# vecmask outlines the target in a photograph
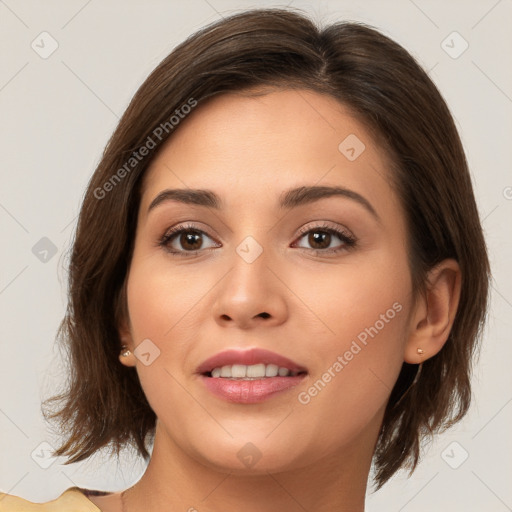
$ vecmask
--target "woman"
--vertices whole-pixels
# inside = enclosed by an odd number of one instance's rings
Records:
[[[488,259],[463,149],[447,105],[427,75],[404,49],[375,30],[360,24],[339,23],[321,30],[303,16],[287,10],[270,9],[244,12],[205,28],[177,47],[155,70],[137,92],[109,142],[84,198],[72,252],[68,312],[59,332],[70,350],[71,377],[69,390],[50,403],[49,415],[60,420],[67,438],[55,454],[80,462],[106,446],[116,452],[130,443],[150,462],[139,483],[120,493],[101,493],[73,487],[47,508],[120,512],[170,510],[363,511],[369,470],[373,461],[377,489],[401,468],[416,468],[421,440],[463,418],[470,404],[470,368],[486,310],[489,272]],[[22,499],[4,495],[0,510],[40,510]]]

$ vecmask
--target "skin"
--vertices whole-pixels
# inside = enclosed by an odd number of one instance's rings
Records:
[[[447,339],[457,307],[460,290],[460,272],[456,262],[448,259],[430,273],[428,292],[414,301],[407,256],[407,235],[404,213],[390,182],[386,155],[348,110],[331,97],[304,90],[270,90],[254,96],[239,93],[227,94],[211,99],[190,114],[154,160],[145,177],[132,260],[127,283],[128,318],[120,328],[121,339],[131,350],[131,356],[119,356],[122,364],[136,367],[144,391],[158,418],[153,456],[142,479],[125,494],[125,511],[190,510],[207,511],[363,511],[367,477],[385,407],[403,362],[418,363],[438,353]],[[309,374],[300,385],[259,404],[231,404],[209,393],[194,370],[207,358],[228,348],[267,348],[306,366]],[[337,185],[359,193],[373,206],[378,219],[354,199],[334,196],[288,210],[278,209],[278,199],[283,190],[306,185]],[[298,400],[350,347],[353,340],[397,303],[402,308],[306,405]],[[204,232],[202,248],[195,254],[175,257],[157,243],[170,228],[188,222]],[[152,199],[167,188],[206,188],[218,193],[224,204],[221,210],[169,201],[147,211]],[[323,246],[343,249],[331,254],[298,230],[302,228],[322,233],[323,224],[350,232],[358,241],[350,248],[334,235]],[[337,147],[349,134],[356,134],[367,148],[352,162]],[[235,250],[248,235],[255,239],[264,252],[249,264]],[[132,352],[147,337],[161,352],[147,367]],[[247,468],[236,454],[250,441],[262,458]],[[92,499],[105,511],[121,511],[120,494]],[[186,253],[184,237],[177,236],[171,246]]]

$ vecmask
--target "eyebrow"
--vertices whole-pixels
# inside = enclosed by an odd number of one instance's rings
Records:
[[[282,209],[291,209],[320,200],[320,199],[338,196],[353,200],[361,205],[380,222],[380,218],[370,202],[364,197],[358,193],[347,188],[336,186],[303,186],[285,191],[281,194],[278,206]],[[222,208],[222,200],[215,192],[205,189],[188,189],[166,189],[159,193],[152,201],[148,208],[148,213],[159,205],[168,201],[175,201],[180,203],[198,205],[218,210]]]

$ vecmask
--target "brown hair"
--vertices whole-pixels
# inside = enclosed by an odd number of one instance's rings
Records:
[[[68,310],[58,332],[70,354],[70,378],[68,390],[48,401],[48,418],[58,418],[68,435],[56,454],[69,456],[68,463],[79,461],[108,446],[116,451],[129,442],[147,459],[146,441],[154,432],[156,418],[146,399],[135,371],[118,363],[120,341],[117,328],[126,308],[124,287],[133,247],[142,176],[157,152],[176,128],[176,120],[188,111],[183,106],[199,104],[212,95],[258,87],[302,88],[330,95],[349,108],[379,141],[392,163],[393,178],[407,216],[410,267],[415,293],[425,288],[426,272],[447,257],[457,259],[462,273],[461,297],[450,337],[440,353],[425,362],[419,380],[408,390],[418,366],[405,363],[390,397],[375,451],[376,482],[379,488],[402,466],[413,470],[419,459],[420,440],[455,423],[467,413],[471,398],[470,383],[471,364],[480,336],[488,299],[489,263],[464,151],[450,112],[435,85],[407,51],[374,29],[360,23],[339,22],[320,30],[304,15],[283,9],[259,9],[237,14],[209,26],[192,35],[159,64],[136,93],[108,143],[83,200],[70,261]],[[149,137],[157,144],[146,152],[141,147],[150,148]],[[50,412],[57,403],[60,409]]]

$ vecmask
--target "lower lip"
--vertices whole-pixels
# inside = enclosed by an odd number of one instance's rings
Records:
[[[237,380],[219,377],[215,378],[202,375],[201,378],[208,390],[218,397],[233,403],[241,403],[246,404],[263,402],[278,393],[286,391],[296,386],[305,378],[306,374],[302,374],[291,377],[272,377],[253,380]]]

